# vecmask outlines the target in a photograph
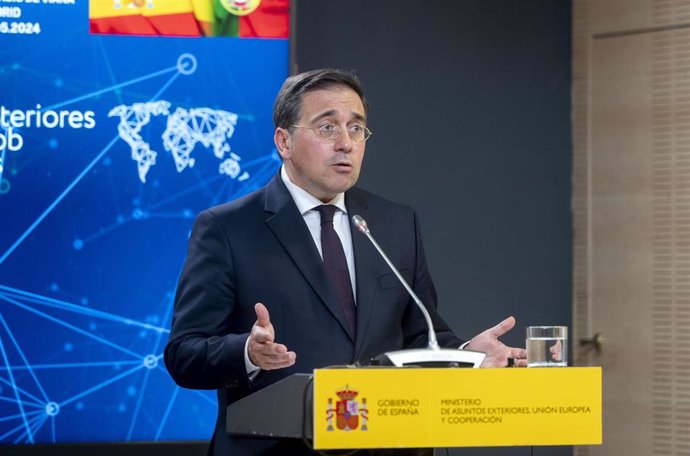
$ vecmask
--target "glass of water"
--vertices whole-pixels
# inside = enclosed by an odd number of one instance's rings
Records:
[[[531,326],[526,328],[527,367],[562,367],[567,366],[567,358],[568,354],[567,343],[567,326]]]

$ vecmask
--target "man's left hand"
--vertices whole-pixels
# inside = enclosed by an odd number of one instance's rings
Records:
[[[515,318],[511,316],[507,318],[495,326],[490,328],[471,339],[470,343],[465,347],[469,350],[480,351],[486,353],[486,357],[480,367],[506,367],[509,363],[508,359],[512,358],[515,366],[524,367],[527,365],[526,354],[526,349],[514,347],[508,347],[497,339],[509,331],[515,326],[516,322]]]

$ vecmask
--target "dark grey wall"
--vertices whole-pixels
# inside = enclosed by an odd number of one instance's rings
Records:
[[[469,337],[511,314],[518,318],[518,328],[505,339],[524,346],[524,326],[532,324],[571,324],[571,255],[570,2],[546,0],[298,0],[295,58],[299,71],[328,66],[354,70],[364,84],[371,106],[369,125],[375,135],[369,140],[360,185],[394,200],[414,206],[420,215],[430,265],[439,292],[441,309],[458,333]]]
[[[369,125],[375,135],[369,140],[360,186],[414,207],[419,212],[429,261],[438,291],[441,311],[459,335],[469,337],[510,315],[517,317],[517,326],[504,340],[524,347],[524,326],[538,324],[571,324],[572,229],[571,224],[570,22],[571,1],[535,0],[298,0],[294,56],[298,71],[330,66],[353,70],[363,81],[371,106]],[[530,455],[531,448],[450,449],[450,455]],[[537,447],[533,455],[572,455],[572,447]]]

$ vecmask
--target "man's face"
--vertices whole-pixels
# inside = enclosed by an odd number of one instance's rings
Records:
[[[282,128],[276,129],[274,139],[288,175],[295,184],[324,202],[330,201],[338,193],[344,192],[354,185],[358,179],[365,150],[365,142],[353,142],[348,135],[348,128],[355,124],[366,125],[365,111],[361,100],[356,92],[347,87],[337,86],[330,88],[312,91],[303,96],[301,106],[301,115],[296,125],[303,128],[294,128],[292,133]],[[339,138],[334,142],[325,140],[317,135],[317,130],[325,124],[337,125],[342,131]]]

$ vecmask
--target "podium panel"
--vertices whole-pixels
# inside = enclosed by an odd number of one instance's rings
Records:
[[[314,370],[313,403],[313,445],[316,450],[374,448],[564,445],[589,445],[602,443],[601,368],[460,369],[410,368],[322,369]]]

